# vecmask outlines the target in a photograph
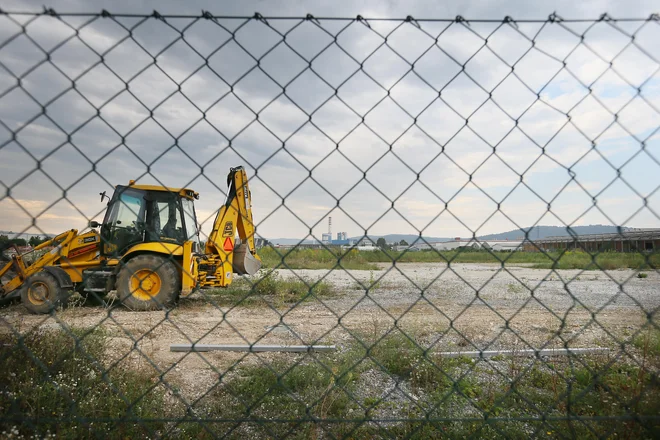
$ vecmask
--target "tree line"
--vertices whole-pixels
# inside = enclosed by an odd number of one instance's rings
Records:
[[[13,245],[20,246],[30,246],[35,247],[50,239],[47,237],[43,237],[36,235],[31,237],[27,240],[20,238],[10,238],[6,235],[0,235],[0,249],[5,249]]]
[[[382,237],[381,237],[377,239],[376,245],[377,247],[383,250],[391,250],[392,246],[391,246],[385,242],[387,241]],[[401,240],[398,244],[399,245],[408,246],[408,244],[405,240]]]

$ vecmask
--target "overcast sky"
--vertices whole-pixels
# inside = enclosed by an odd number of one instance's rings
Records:
[[[132,179],[171,186],[190,186],[201,193],[197,215],[208,232],[216,208],[223,202],[229,166],[244,165],[250,177],[255,221],[260,236],[304,238],[311,228],[317,237],[327,230],[327,216],[332,215],[333,232],[346,231],[349,235],[423,232],[427,236],[467,236],[493,233],[534,225],[607,224],[658,228],[660,209],[660,64],[660,26],[657,22],[599,23],[587,30],[592,23],[405,23],[386,21],[350,22],[353,17],[477,18],[545,18],[554,11],[564,18],[598,18],[604,11],[614,17],[646,18],[653,12],[653,2],[475,2],[231,2],[134,2],[58,1],[47,5],[60,12],[96,12],[102,9],[117,13],[199,14],[203,9],[222,15],[332,16],[348,18],[344,21],[259,20],[149,19],[138,25],[140,18],[97,19],[60,47],[90,17],[40,18],[28,25],[26,33],[0,49],[0,183],[12,193],[0,201],[0,230],[26,231],[37,216],[37,230],[54,233],[73,227],[83,229],[89,219],[101,219],[104,207],[97,194]],[[1,1],[2,10],[42,10],[42,2]],[[0,44],[21,31],[19,26],[0,16]],[[50,62],[31,69],[45,58],[44,51],[51,52]],[[31,17],[13,17],[22,24]],[[19,76],[23,89],[14,87]]]

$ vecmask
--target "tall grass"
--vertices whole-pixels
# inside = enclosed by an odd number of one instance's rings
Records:
[[[580,362],[559,358],[550,361],[518,360],[516,365],[512,360],[486,362],[463,358],[448,359],[424,350],[414,342],[399,334],[392,334],[377,343],[371,338],[363,339],[368,348],[354,342],[339,353],[302,357],[281,357],[271,363],[239,367],[235,375],[207,396],[198,409],[206,418],[219,420],[215,435],[232,438],[294,438],[298,439],[335,438],[521,438],[656,438],[660,431],[660,383],[650,369],[618,361],[610,365],[604,359],[583,357]],[[199,438],[211,438],[192,423],[186,434]],[[389,395],[395,385],[410,397]],[[397,422],[371,422],[379,419],[399,419]],[[567,411],[573,420],[565,421]],[[575,418],[586,418],[584,423]]]
[[[546,253],[536,252],[491,252],[483,250],[479,251],[424,251],[408,252],[386,251],[382,250],[370,251],[322,249],[295,249],[291,250],[268,248],[259,251],[264,267],[273,268],[312,269],[339,269],[372,270],[378,269],[375,263],[407,262],[428,263],[492,263],[510,265],[524,264],[536,268],[543,268],[597,270],[610,270],[627,268],[639,270],[660,268],[660,254],[652,254],[605,252],[592,254],[582,251],[550,252]]]
[[[344,252],[339,250],[335,252],[325,249],[297,249],[289,250],[266,247],[258,251],[264,267],[268,268],[291,269],[338,269],[375,270],[379,268],[369,260],[369,252],[363,252],[355,250]]]
[[[337,293],[335,287],[330,283],[324,280],[315,280],[307,278],[301,279],[297,277],[285,278],[271,270],[262,275],[237,279],[228,288],[209,290],[207,294],[212,295],[215,302],[224,305],[238,305],[263,304],[263,299],[279,305],[290,305],[300,301],[313,300],[314,298],[331,296]]]
[[[155,422],[148,419],[162,419],[164,408],[163,393],[158,389],[152,389],[151,377],[143,372],[123,370],[116,368],[107,373],[97,361],[105,357],[106,337],[102,331],[97,330],[81,339],[83,331],[74,331],[73,336],[63,331],[32,332],[19,339],[13,335],[0,335],[0,429],[4,438],[44,438],[50,435],[59,438],[148,438],[164,426],[163,422]]]
[[[232,367],[205,397],[194,404],[194,415],[167,403],[163,393],[151,387],[157,378],[141,371],[117,368],[105,373],[89,356],[101,360],[109,346],[104,332],[98,330],[81,340],[82,331],[75,331],[75,338],[64,332],[32,333],[21,340],[4,334],[0,348],[0,432],[3,438],[199,438],[294,438],[299,439],[334,438],[530,438],[535,430],[535,437],[608,438],[659,438],[660,426],[660,383],[657,379],[658,354],[657,345],[658,333],[655,329],[632,344],[641,351],[641,364],[597,357],[584,357],[578,362],[572,359],[479,361],[464,358],[446,359],[402,335],[393,333],[381,339],[379,330],[363,336],[332,353],[285,355]],[[397,419],[395,423],[373,423],[382,418]]]

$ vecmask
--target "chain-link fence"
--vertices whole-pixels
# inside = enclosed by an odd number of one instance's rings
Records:
[[[657,15],[639,19],[568,20],[556,15],[537,20],[405,17],[400,19],[301,17],[176,16],[103,13],[64,14],[46,8],[42,13],[3,12],[0,16],[0,233],[3,242],[0,371],[0,421],[3,437],[182,438],[657,438],[660,434],[658,283],[660,156],[660,29]]]

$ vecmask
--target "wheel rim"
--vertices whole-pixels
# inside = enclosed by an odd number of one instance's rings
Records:
[[[28,290],[28,298],[31,303],[36,305],[40,305],[46,302],[50,297],[50,291],[47,285],[43,282],[37,281],[30,286]]]
[[[159,293],[161,288],[161,280],[158,274],[148,269],[143,269],[135,272],[132,276],[130,280],[131,294],[136,298],[145,301],[147,301],[151,299]]]

